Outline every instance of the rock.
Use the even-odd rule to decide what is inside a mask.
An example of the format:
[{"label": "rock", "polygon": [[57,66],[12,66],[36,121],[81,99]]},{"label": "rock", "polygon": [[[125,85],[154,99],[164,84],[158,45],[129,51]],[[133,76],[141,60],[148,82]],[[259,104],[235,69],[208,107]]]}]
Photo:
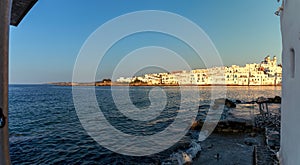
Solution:
[{"label": "rock", "polygon": [[250,137],[256,137],[256,133],[255,132],[251,132],[250,135]]},{"label": "rock", "polygon": [[190,129],[193,130],[200,130],[202,128],[203,124],[203,122],[199,121],[194,121]]},{"label": "rock", "polygon": [[281,97],[279,96],[275,96],[274,99],[274,103],[281,103]]},{"label": "rock", "polygon": [[174,151],[183,150],[184,150],[190,146],[191,141],[191,137],[187,136],[184,136],[180,141],[173,145],[170,149]]},{"label": "rock", "polygon": [[190,143],[190,148],[186,150],[186,152],[192,159],[196,157],[197,155],[202,149],[200,145],[201,144],[196,143],[198,142],[192,141],[191,145]]},{"label": "rock", "polygon": [[199,109],[209,109],[210,107],[210,105],[203,105],[199,106]]},{"label": "rock", "polygon": [[221,157],[219,153],[218,153],[213,157],[218,160],[222,158]]},{"label": "rock", "polygon": [[268,103],[274,103],[274,98],[268,98]]},{"label": "rock", "polygon": [[207,146],[207,149],[212,149],[213,148],[213,144],[211,144]]},{"label": "rock", "polygon": [[281,97],[280,96],[276,96],[273,98],[269,98],[259,97],[256,102],[259,103],[265,103],[265,102],[269,103],[273,103],[280,104],[281,102]]},{"label": "rock", "polygon": [[243,102],[240,100],[236,100],[236,103],[241,104]]},{"label": "rock", "polygon": [[258,144],[256,140],[257,139],[251,138],[245,138],[244,143],[250,146],[255,145],[257,145]]},{"label": "rock", "polygon": [[172,157],[176,159],[177,159],[179,165],[184,165],[191,164],[192,160],[191,157],[186,153],[181,151],[177,153],[176,153],[170,156]]},{"label": "rock", "polygon": [[259,97],[256,102],[259,103],[264,103],[269,101],[270,100],[264,97]]},{"label": "rock", "polygon": [[267,145],[272,148],[274,148],[276,145],[276,141],[274,140],[269,140],[268,138],[267,143]]},{"label": "rock", "polygon": [[225,101],[225,105],[229,108],[236,108],[236,104],[232,101],[227,99]]},{"label": "rock", "polygon": [[220,98],[221,99],[216,99],[214,102],[215,105],[224,105],[229,108],[236,108],[236,104],[232,101],[228,99]]},{"label": "rock", "polygon": [[222,132],[227,133],[232,132],[232,129],[228,128],[224,129],[222,129]]},{"label": "rock", "polygon": [[267,131],[267,137],[266,135],[267,140],[266,141],[268,146],[273,149],[280,148],[280,133],[276,131]]},{"label": "rock", "polygon": [[268,135],[270,139],[273,139],[280,140],[280,134],[278,133],[270,133],[272,134]]}]

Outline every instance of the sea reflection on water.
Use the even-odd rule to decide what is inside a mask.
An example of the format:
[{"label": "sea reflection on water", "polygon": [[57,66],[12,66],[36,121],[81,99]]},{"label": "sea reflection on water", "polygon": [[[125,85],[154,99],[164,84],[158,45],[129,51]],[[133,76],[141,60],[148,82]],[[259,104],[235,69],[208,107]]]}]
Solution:
[{"label": "sea reflection on water", "polygon": [[[10,149],[11,159],[13,164],[115,164],[154,163],[158,163],[162,159],[169,156],[169,152],[164,152],[152,156],[144,157],[136,157],[124,156],[112,152],[102,147],[89,136],[82,127],[77,117],[73,103],[71,87],[65,87],[46,85],[11,85],[9,88],[9,120],[10,142]],[[169,124],[173,122],[180,107],[180,91],[178,87],[163,87],[166,92],[168,100],[165,109],[158,118],[153,119],[148,122],[136,122],[134,125],[139,127],[133,127],[132,120],[119,113],[112,101],[110,91],[110,87],[96,87],[96,93],[98,102],[103,112],[115,128],[127,133],[145,136],[159,132],[165,129]],[[226,91],[227,98],[248,101],[254,100],[260,96],[268,97],[281,96],[281,87],[266,86],[264,87],[226,87]],[[134,105],[139,108],[147,108],[151,104],[148,98],[149,92],[152,87],[135,87],[130,89],[130,97]],[[210,104],[211,90],[225,89],[223,87],[193,87],[199,90],[200,95],[199,104]],[[122,91],[122,86],[118,88]]]}]

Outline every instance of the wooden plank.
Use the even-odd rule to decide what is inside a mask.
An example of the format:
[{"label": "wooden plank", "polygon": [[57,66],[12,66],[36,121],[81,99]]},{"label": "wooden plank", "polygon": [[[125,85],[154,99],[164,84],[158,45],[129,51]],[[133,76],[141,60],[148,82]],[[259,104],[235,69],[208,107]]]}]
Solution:
[{"label": "wooden plank", "polygon": [[30,10],[38,0],[13,0],[12,4],[11,17],[10,25],[17,26],[22,20],[25,16]]},{"label": "wooden plank", "polygon": [[8,56],[9,48],[8,50],[9,40],[9,31],[10,17],[12,0],[1,0],[0,3],[0,19],[1,17],[0,24],[0,108],[2,108],[4,117],[6,118],[4,127],[0,129],[0,164],[3,165],[10,164],[9,149],[9,141],[8,136],[9,138],[8,129],[8,76]]}]

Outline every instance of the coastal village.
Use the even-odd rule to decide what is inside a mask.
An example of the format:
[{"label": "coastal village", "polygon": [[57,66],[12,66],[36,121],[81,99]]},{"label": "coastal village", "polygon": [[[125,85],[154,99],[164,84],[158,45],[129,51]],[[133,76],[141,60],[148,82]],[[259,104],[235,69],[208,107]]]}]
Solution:
[{"label": "coastal village", "polygon": [[[162,153],[162,156],[156,157],[157,156],[150,157],[155,164],[176,164],[180,165],[187,164],[254,164],[258,165],[273,164],[278,165],[280,160],[279,156],[281,133],[281,95],[269,96],[271,95],[260,96],[251,100],[243,100],[237,95],[233,97],[214,99],[209,103],[199,101],[198,113],[186,135],[174,145]],[[128,85],[133,86],[171,86],[184,85],[203,86],[216,85],[249,86],[270,86],[281,85],[282,79],[282,66],[277,64],[277,58],[268,56],[259,64],[255,63],[242,66],[233,65],[228,67],[217,67],[205,69],[197,69],[189,71],[182,71],[167,73],[156,73],[127,78],[121,77],[115,83],[109,79],[103,79],[102,81],[87,83],[56,83],[53,85],[71,86],[69,85],[80,86],[124,86]],[[217,123],[212,132],[209,136],[202,130],[205,124],[211,125]],[[198,141],[204,138],[204,141]]]},{"label": "coastal village", "polygon": [[[275,55],[271,60],[271,56],[267,56],[260,64],[255,63],[251,64],[247,64],[244,66],[240,66],[234,65],[227,67],[224,66],[205,69],[197,69],[189,71],[176,71],[169,73],[160,73],[146,74],[141,76],[129,77],[127,78],[121,77],[118,79],[116,84],[148,85],[197,85],[201,86],[210,85],[223,85],[244,86],[261,85],[272,86],[281,85],[282,79],[282,66],[277,64],[277,59]],[[99,86],[108,83],[99,82],[94,85]]]}]

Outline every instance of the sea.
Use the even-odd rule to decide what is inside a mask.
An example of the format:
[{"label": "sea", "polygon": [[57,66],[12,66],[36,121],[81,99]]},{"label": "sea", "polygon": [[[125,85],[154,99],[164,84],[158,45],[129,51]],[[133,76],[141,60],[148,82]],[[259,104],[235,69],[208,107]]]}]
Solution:
[{"label": "sea", "polygon": [[[12,164],[96,164],[111,164],[115,165],[122,164],[159,164],[165,159],[169,157],[172,151],[168,150],[146,156],[130,156],[112,151],[101,145],[95,140],[90,135],[84,128],[76,112],[72,91],[72,87],[68,86],[40,85],[9,85],[9,140],[11,160]],[[183,101],[183,95],[182,90],[186,90],[197,91],[199,95],[198,101],[199,105],[205,105],[211,103],[212,91],[221,91],[225,92],[227,98],[244,102],[251,102],[261,96],[266,97],[270,97],[281,96],[281,86],[243,86],[213,87],[209,86],[205,87],[185,87],[189,89],[183,89],[180,87],[155,87],[149,86],[121,87],[114,87],[104,86],[102,87],[76,87],[82,90],[95,89],[95,93],[99,108],[114,128],[126,134],[141,136],[150,136],[161,132],[168,128],[174,121]],[[157,107],[163,107],[163,111],[155,112],[159,114],[148,121],[139,122],[129,117],[127,117],[117,109],[121,107],[129,112],[133,106],[138,109],[146,109],[152,105],[153,98],[156,100],[162,100],[166,101]],[[128,93],[127,95],[131,102],[122,102],[122,97],[117,97],[120,101],[116,104],[111,90],[123,91]],[[115,135],[105,135],[105,132],[102,136],[107,136],[113,139]],[[189,104],[188,98],[184,100],[185,106]],[[158,91],[157,95],[154,91]]]}]

